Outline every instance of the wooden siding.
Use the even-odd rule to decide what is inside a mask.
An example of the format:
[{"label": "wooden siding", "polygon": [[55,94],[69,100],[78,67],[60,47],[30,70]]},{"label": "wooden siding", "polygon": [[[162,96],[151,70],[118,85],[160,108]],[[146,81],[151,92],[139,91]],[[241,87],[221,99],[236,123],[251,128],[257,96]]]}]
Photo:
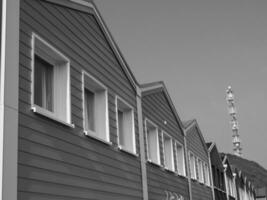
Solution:
[{"label": "wooden siding", "polygon": [[212,200],[212,191],[211,187],[205,185],[194,180],[191,181],[192,193],[192,200]]},{"label": "wooden siding", "polygon": [[[118,62],[94,16],[87,13],[39,0],[21,0],[20,25],[20,60],[19,83],[19,141],[18,164],[18,199],[22,200],[33,199],[92,199],[96,200],[111,199],[116,200],[121,199],[138,200],[142,199],[142,186],[141,179],[140,158],[121,151],[117,149],[117,135],[115,109],[115,95],[118,95],[128,102],[134,109],[135,117],[136,145],[137,151],[139,155],[139,141],[135,91]],[[71,105],[72,121],[75,125],[74,129],[65,126],[52,120],[35,114],[30,110],[31,104],[31,37],[33,31],[51,44],[70,59],[71,67]],[[110,137],[113,144],[109,145],[83,135],[82,98],[82,69],[86,71],[106,85],[108,89],[108,96]]]},{"label": "wooden siding", "polygon": [[208,164],[208,154],[205,146],[204,145],[206,144],[203,144],[202,139],[201,139],[199,134],[201,134],[202,133],[198,133],[198,129],[196,127],[192,127],[187,133],[186,135],[187,143],[187,147],[189,151],[191,151],[198,157],[204,161]]},{"label": "wooden siding", "polygon": [[[193,126],[193,127],[189,129],[186,135],[187,145],[188,152],[189,151],[193,152],[195,156],[199,157],[201,160],[205,162],[209,165],[209,162],[208,153],[206,149],[205,143],[203,144],[202,140],[199,134],[200,134],[197,128],[198,127]],[[191,179],[192,195],[192,200],[212,200],[212,191],[211,187],[210,187]]]},{"label": "wooden siding", "polygon": [[212,149],[210,153],[210,156],[212,168],[212,175],[214,187],[215,196],[215,200],[226,200],[227,198],[225,187],[224,174],[224,170],[221,157],[217,149],[216,144]]},{"label": "wooden siding", "polygon": [[[165,95],[161,90],[154,92],[144,93],[142,99],[143,119],[147,118],[158,126],[159,135],[160,153],[161,166],[164,162],[163,157],[162,131],[164,131],[168,134],[174,139],[178,141],[182,144],[184,144],[184,140],[183,138],[182,131],[178,124]],[[148,190],[149,200],[161,200],[166,198],[166,192],[173,192],[184,196],[185,200],[189,200],[189,193],[188,182],[187,178],[179,176],[172,172],[166,170],[162,167],[149,163],[147,163]],[[168,124],[163,124],[165,120]],[[145,144],[147,144],[146,137],[145,139]],[[175,162],[175,167],[176,165],[176,159]],[[173,148],[174,151],[174,145]]]},{"label": "wooden siding", "polygon": [[169,171],[164,170],[152,164],[147,164],[148,189],[148,194],[149,200],[159,200],[166,199],[166,192],[170,192],[178,194],[183,196],[185,200],[189,200],[189,194],[188,181],[186,177],[184,177],[178,176],[173,173]]}]

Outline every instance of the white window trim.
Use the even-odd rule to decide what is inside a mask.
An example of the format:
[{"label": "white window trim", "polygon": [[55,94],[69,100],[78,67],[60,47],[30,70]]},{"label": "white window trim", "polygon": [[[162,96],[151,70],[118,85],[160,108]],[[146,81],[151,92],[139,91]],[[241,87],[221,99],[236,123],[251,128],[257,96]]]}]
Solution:
[{"label": "white window trim", "polygon": [[[146,144],[147,156],[148,162],[155,163],[153,164],[160,165],[160,152],[159,137],[159,130],[157,125],[153,122],[147,118],[145,118],[145,130]],[[157,147],[157,162],[155,162],[150,159],[149,160],[148,147],[148,138],[147,133],[148,135],[147,130],[147,122],[151,124],[156,128],[157,132],[157,145],[156,143]]]},{"label": "white window trim", "polygon": [[[70,60],[63,54],[58,50],[35,33],[32,33],[32,37],[31,44],[32,47],[31,52],[31,60],[32,58],[31,65],[32,72],[31,74],[31,78],[32,82],[31,87],[31,110],[35,113],[42,115],[51,119],[58,122],[70,127],[75,128],[75,126],[71,121],[71,97],[70,78]],[[57,117],[55,113],[45,109],[35,104],[34,103],[34,73],[35,69],[34,65],[35,47],[35,39],[39,40],[46,46],[65,60],[67,61],[66,65],[67,69],[67,96],[66,102],[67,110],[67,117],[66,121],[61,119]],[[51,60],[47,60],[47,58],[45,58],[46,61],[51,62]]]},{"label": "white window trim", "polygon": [[202,175],[202,179],[201,181],[201,177],[199,173],[199,180],[198,181],[203,184],[204,184],[204,179],[203,164],[204,162],[201,158],[197,157],[198,163],[199,164],[199,162],[200,160],[201,165],[200,165],[202,167],[199,167],[199,166],[198,164],[198,167],[200,172]]},{"label": "white window trim", "polygon": [[[176,139],[175,144],[175,150],[176,158],[177,172],[178,174],[185,177],[186,176],[185,163],[184,149],[184,145],[178,141]],[[183,162],[183,172],[181,173],[179,173],[178,168],[178,163],[179,165],[178,161],[177,156],[178,158],[177,145],[180,145],[182,148],[182,154],[183,158],[182,156]]]},{"label": "white window trim", "polygon": [[[108,101],[108,88],[102,83],[95,78],[87,72],[84,70],[82,70],[82,101],[83,119],[83,130],[85,135],[102,142],[107,144],[112,145],[112,144],[110,141],[109,124]],[[93,131],[84,129],[86,128],[85,122],[85,94],[84,90],[85,86],[85,76],[86,76],[93,80],[98,84],[105,89],[106,100],[105,101],[105,128],[106,126],[105,135],[105,139],[103,139],[92,134]]]},{"label": "white window trim", "polygon": [[195,161],[196,163],[195,158],[195,154],[191,151],[189,151],[189,165],[191,165],[191,156],[192,154],[194,161],[194,166],[193,164],[194,172],[193,176],[192,178],[191,166],[190,167],[190,178],[194,180],[197,180],[196,168]]},{"label": "white window trim", "polygon": [[[122,98],[117,95],[115,97],[115,106],[116,122],[117,141],[118,147],[119,149],[126,152],[127,153],[133,154],[133,155],[137,156],[136,147],[136,137],[135,128],[134,109],[131,105]],[[128,150],[124,148],[120,144],[119,138],[119,134],[118,113],[118,100],[122,102],[132,110],[132,138],[133,152]]]},{"label": "white window trim", "polygon": [[[162,141],[163,149],[162,147],[163,151],[163,161],[164,169],[168,170],[169,171],[175,172],[174,159],[173,143],[173,139],[172,138],[169,134],[164,131],[162,131]],[[171,169],[168,168],[165,164],[165,155],[164,140],[164,135],[165,135],[170,138],[171,142],[171,156],[172,160],[171,165]]]}]

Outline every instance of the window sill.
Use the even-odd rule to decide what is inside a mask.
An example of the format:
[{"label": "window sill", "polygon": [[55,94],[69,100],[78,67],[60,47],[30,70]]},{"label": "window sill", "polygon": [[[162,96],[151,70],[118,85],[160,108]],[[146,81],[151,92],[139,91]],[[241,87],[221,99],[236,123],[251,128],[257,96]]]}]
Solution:
[{"label": "window sill", "polygon": [[136,153],[132,152],[129,150],[127,150],[120,145],[118,145],[118,148],[119,150],[131,155],[136,157],[140,156]]},{"label": "window sill", "polygon": [[183,178],[187,178],[187,176],[183,174],[176,172],[175,173],[176,175]]},{"label": "window sill", "polygon": [[54,121],[58,122],[66,126],[73,128],[75,128],[75,125],[73,124],[60,119],[59,118],[55,116],[55,114],[43,108],[36,105],[33,105],[31,108],[31,110],[35,113],[43,116],[53,120]]},{"label": "window sill", "polygon": [[84,131],[84,134],[88,137],[103,143],[111,146],[112,144],[112,142],[107,141],[92,134],[91,131],[87,130],[89,131]]},{"label": "window sill", "polygon": [[149,159],[148,158],[147,162],[153,165],[160,167],[162,167],[162,165],[160,165],[160,164]]},{"label": "window sill", "polygon": [[198,181],[196,178],[192,178],[191,176],[191,180],[195,182],[199,182]]},{"label": "window sill", "polygon": [[176,172],[172,169],[170,169],[166,167],[164,167],[164,170],[172,173],[174,173]]}]

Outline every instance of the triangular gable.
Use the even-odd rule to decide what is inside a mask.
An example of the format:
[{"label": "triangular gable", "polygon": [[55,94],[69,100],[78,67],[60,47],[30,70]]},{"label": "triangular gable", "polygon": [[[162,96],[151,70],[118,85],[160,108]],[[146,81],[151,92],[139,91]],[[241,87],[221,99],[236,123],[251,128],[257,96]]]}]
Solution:
[{"label": "triangular gable", "polygon": [[161,82],[156,82],[144,84],[140,85],[142,96],[143,96],[155,93],[162,92],[163,92],[164,95],[173,114],[177,122],[179,127],[182,131],[183,136],[184,134],[182,122],[179,117],[176,109],[173,103],[165,85],[164,82],[160,81]]},{"label": "triangular gable", "polygon": [[230,176],[231,175],[232,178],[233,174],[230,163],[229,162],[228,158],[226,154],[220,154],[222,155],[222,159],[223,165],[227,165],[227,172]]},{"label": "triangular gable", "polygon": [[208,155],[208,148],[207,148],[205,140],[198,124],[196,119],[192,119],[194,120],[191,120],[184,122],[183,123],[185,131],[185,134],[190,130],[193,128],[196,128],[197,130],[198,135],[202,143],[203,147]]},{"label": "triangular gable", "polygon": [[118,46],[112,36],[100,13],[95,4],[92,0],[63,0],[65,1],[59,0],[44,0],[48,2],[49,2],[63,6],[92,14],[93,14],[107,41],[117,59],[121,67],[127,78],[130,82],[135,91],[136,91],[138,87],[138,83],[129,67],[120,50]]},{"label": "triangular gable", "polygon": [[220,154],[219,154],[216,144],[213,142],[210,146],[208,150],[211,156],[212,153],[215,153],[216,159],[217,162],[220,163],[221,169],[223,169],[223,165]]}]

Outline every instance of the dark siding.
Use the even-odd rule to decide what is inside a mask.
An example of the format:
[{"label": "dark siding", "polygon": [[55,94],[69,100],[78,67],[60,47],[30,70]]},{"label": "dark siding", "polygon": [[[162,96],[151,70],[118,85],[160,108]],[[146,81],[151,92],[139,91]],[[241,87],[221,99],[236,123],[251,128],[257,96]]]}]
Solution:
[{"label": "dark siding", "polygon": [[[138,152],[139,147],[135,92],[106,40],[102,31],[93,15],[87,13],[38,0],[22,0],[20,14],[20,59],[19,82],[19,129],[18,184],[18,199],[92,199],[96,200],[111,199],[142,199],[142,191],[140,162],[139,158],[116,149],[117,142],[115,108],[115,95],[119,95],[133,106],[135,113],[136,147]],[[76,125],[74,130],[51,120],[34,114],[30,109],[31,85],[31,35],[33,31],[68,57],[71,62],[71,82],[72,122]],[[82,89],[81,85],[82,69],[87,71],[107,86],[108,92],[110,135],[113,145],[110,146],[83,135],[82,118]]]},{"label": "dark siding", "polygon": [[[205,148],[206,148],[205,143],[203,144],[202,140],[199,134],[200,134],[197,128],[197,127],[194,126],[188,131],[186,137],[187,141],[187,145],[188,151],[190,151],[192,152],[198,157],[208,164],[209,162],[208,158],[208,154]],[[212,198],[212,192],[211,188],[203,184],[191,179],[192,191],[192,199],[195,200],[211,200]]]},{"label": "dark siding", "polygon": [[211,188],[200,183],[195,181],[193,181],[191,182],[192,192],[192,199],[195,200],[212,200],[212,190]]},{"label": "dark siding", "polygon": [[210,156],[212,168],[212,173],[214,185],[215,199],[216,200],[225,200],[227,199],[227,195],[226,195],[224,178],[223,171],[223,166],[222,162],[221,157],[217,149],[216,145],[215,145],[210,153]]},{"label": "dark siding", "polygon": [[149,200],[159,200],[166,199],[166,191],[173,192],[180,195],[184,196],[185,200],[189,200],[188,180],[184,177],[178,176],[171,172],[162,169],[157,166],[155,166],[151,164],[147,164],[148,185],[148,192]]},{"label": "dark siding", "polygon": [[[165,96],[163,92],[159,90],[150,94],[144,94],[142,100],[143,118],[147,118],[153,122],[158,126],[159,130],[160,153],[161,163],[163,166],[163,158],[162,141],[161,134],[162,130],[169,134],[172,138],[183,144],[185,143],[183,138],[182,131],[179,126]],[[189,199],[188,182],[187,178],[175,175],[175,173],[165,170],[161,167],[147,162],[148,189],[149,200],[161,200],[166,198],[166,191],[173,192],[177,194],[183,195],[186,200]],[[168,121],[165,126],[164,121]],[[145,142],[146,144],[146,137]]]},{"label": "dark siding", "polygon": [[199,133],[197,128],[196,127],[192,127],[188,132],[186,136],[187,138],[187,144],[188,150],[192,151],[194,154],[207,163],[208,163],[208,155],[204,145],[201,139],[199,134],[202,134],[200,133]]}]

